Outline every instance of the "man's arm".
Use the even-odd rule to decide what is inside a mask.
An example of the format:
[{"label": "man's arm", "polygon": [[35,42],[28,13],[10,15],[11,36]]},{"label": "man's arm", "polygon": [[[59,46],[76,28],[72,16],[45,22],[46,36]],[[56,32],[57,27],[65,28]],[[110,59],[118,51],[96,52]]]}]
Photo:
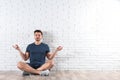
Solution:
[{"label": "man's arm", "polygon": [[53,53],[49,52],[47,55],[47,57],[50,61],[51,60],[54,58],[58,51],[62,50],[63,47],[60,46],[58,47],[57,48]]},{"label": "man's arm", "polygon": [[29,52],[26,52],[25,54],[21,51],[20,47],[16,44],[17,45],[13,45],[13,49],[14,48],[19,51],[20,55],[24,61],[28,60],[29,58]]}]

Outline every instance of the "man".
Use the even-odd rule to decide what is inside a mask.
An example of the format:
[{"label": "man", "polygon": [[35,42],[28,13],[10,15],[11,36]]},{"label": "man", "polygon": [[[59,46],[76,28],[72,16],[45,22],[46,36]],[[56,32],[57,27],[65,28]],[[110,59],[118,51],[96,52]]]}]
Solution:
[{"label": "man", "polygon": [[[20,48],[17,44],[13,46],[16,50],[18,50],[21,56],[24,61],[28,60],[30,57],[30,63],[20,62],[22,61],[18,62],[17,66],[20,70],[35,74],[41,74],[42,71],[51,69],[52,68],[54,64],[53,59],[57,53],[58,51],[62,50],[62,47],[61,46],[57,47],[55,51],[52,53],[50,51],[48,45],[42,42],[41,41],[42,37],[43,39],[43,34],[41,30],[35,30],[34,32],[34,36],[35,42],[28,45],[25,53],[22,52]],[[46,56],[48,59],[48,61],[45,61]]]}]

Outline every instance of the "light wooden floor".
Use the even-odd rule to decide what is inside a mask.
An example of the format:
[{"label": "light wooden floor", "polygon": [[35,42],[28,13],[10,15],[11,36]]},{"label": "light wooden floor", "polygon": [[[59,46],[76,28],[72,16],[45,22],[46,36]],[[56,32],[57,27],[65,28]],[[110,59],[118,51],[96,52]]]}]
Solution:
[{"label": "light wooden floor", "polygon": [[120,71],[51,71],[49,76],[45,77],[46,76],[42,76],[36,75],[38,76],[32,75],[23,77],[21,74],[23,72],[11,71],[1,71],[0,74],[0,80],[120,80]]}]

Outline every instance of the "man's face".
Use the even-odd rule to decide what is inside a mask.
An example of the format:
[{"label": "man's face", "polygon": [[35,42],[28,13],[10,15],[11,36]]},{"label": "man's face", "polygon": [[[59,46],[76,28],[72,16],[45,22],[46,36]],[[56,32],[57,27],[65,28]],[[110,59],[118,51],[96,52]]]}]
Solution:
[{"label": "man's face", "polygon": [[34,37],[36,41],[40,41],[42,38],[42,34],[39,32],[35,32],[34,35]]}]

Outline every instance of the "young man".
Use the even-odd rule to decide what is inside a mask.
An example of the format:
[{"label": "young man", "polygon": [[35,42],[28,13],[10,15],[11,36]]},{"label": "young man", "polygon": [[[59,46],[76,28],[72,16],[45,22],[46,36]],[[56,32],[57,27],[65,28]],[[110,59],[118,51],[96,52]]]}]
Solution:
[{"label": "young man", "polygon": [[[18,62],[17,66],[20,70],[35,74],[41,74],[41,71],[47,70],[52,68],[54,64],[53,59],[58,51],[62,50],[62,47],[61,46],[57,47],[55,51],[52,53],[51,53],[47,44],[41,42],[42,37],[43,39],[43,34],[41,30],[35,30],[34,32],[34,36],[35,42],[28,45],[25,53],[22,52],[20,48],[17,44],[13,46],[16,50],[18,50],[21,56],[24,61],[28,60],[30,57],[30,63],[20,62],[22,61]],[[48,59],[48,61],[45,61],[46,56]]]}]

